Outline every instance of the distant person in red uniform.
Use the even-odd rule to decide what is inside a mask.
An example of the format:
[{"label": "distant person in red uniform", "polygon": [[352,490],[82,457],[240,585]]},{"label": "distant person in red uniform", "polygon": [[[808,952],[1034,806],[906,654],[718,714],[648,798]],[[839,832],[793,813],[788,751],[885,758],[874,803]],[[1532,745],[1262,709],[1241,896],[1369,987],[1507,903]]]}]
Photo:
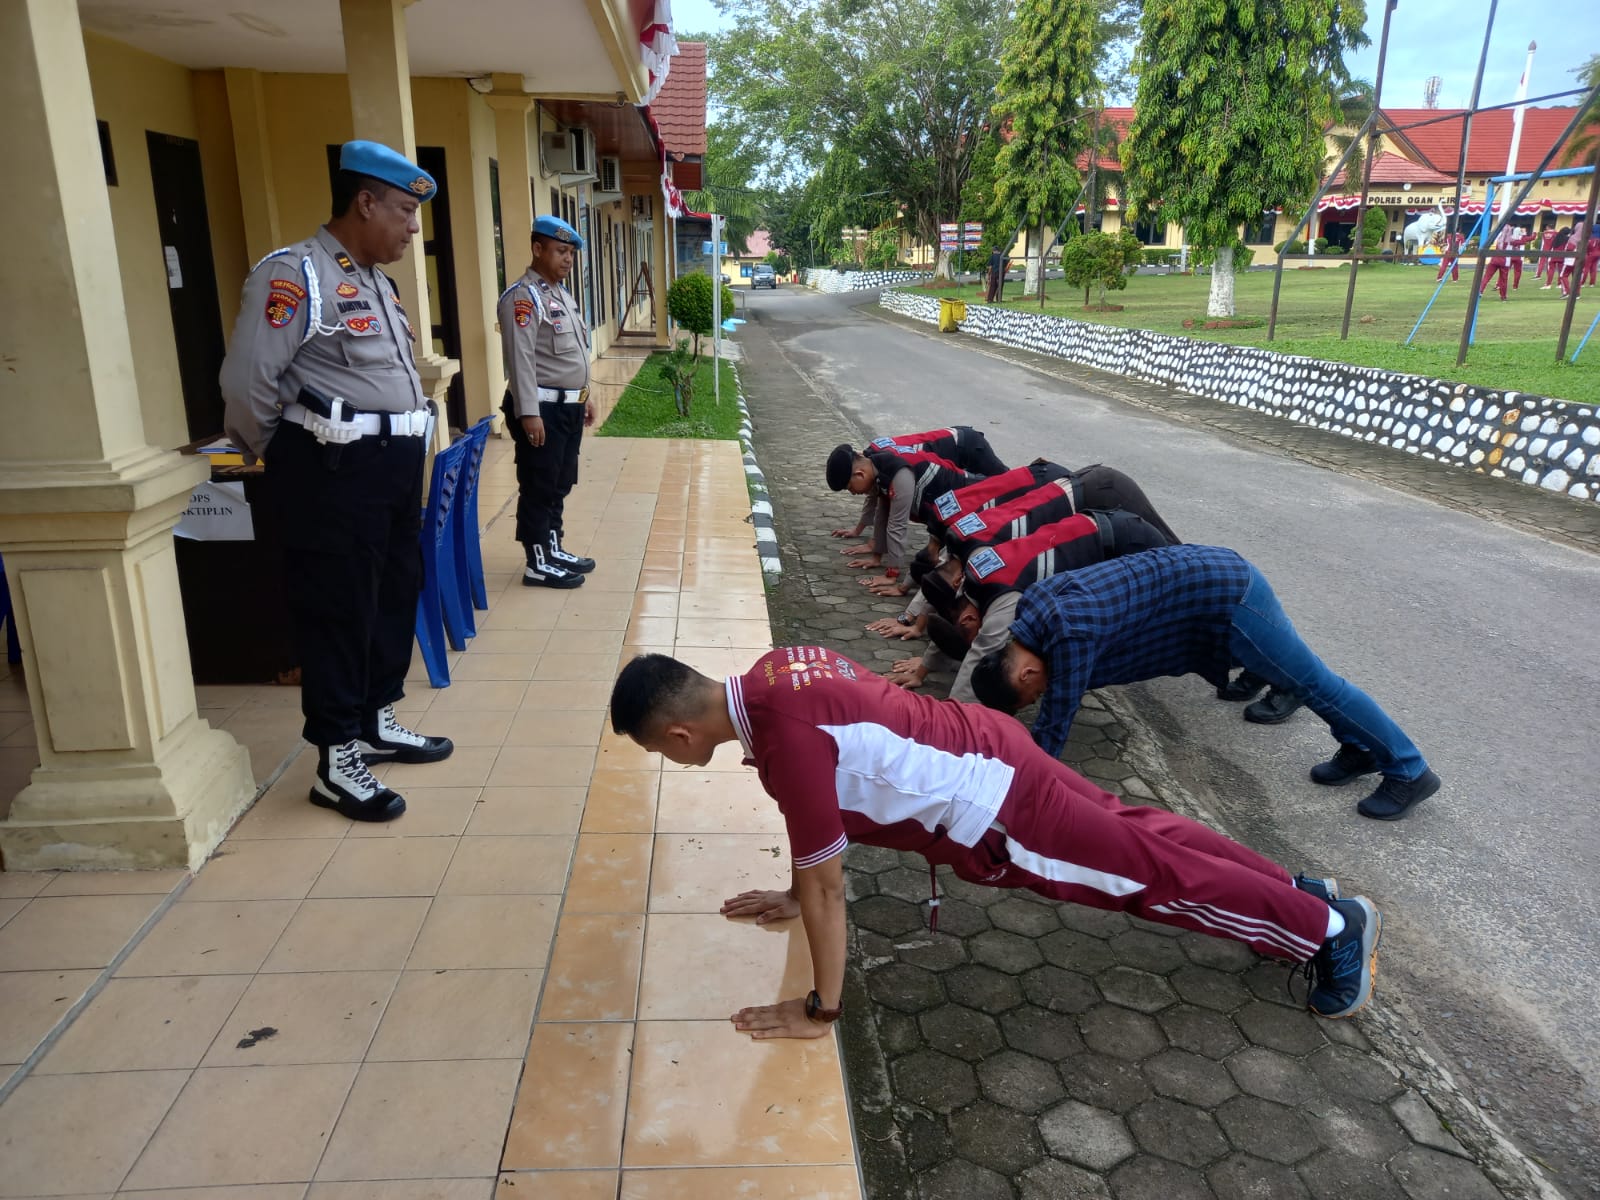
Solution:
[{"label": "distant person in red uniform", "polygon": [[[1559,281],[1562,298],[1566,298],[1570,295],[1574,272],[1580,270],[1580,261],[1577,256],[1578,248],[1583,236],[1583,222],[1581,218],[1574,223],[1567,245],[1568,255],[1563,259]],[[1583,274],[1579,273],[1579,285],[1583,284]],[[1586,263],[1581,270],[1587,271]],[[1587,246],[1585,252],[1587,259]]]},{"label": "distant person in red uniform", "polygon": [[1491,285],[1496,285],[1501,301],[1507,301],[1509,261],[1507,251],[1511,248],[1513,227],[1508,225],[1501,230],[1493,243],[1487,263],[1487,268],[1480,291],[1480,296],[1486,294]]},{"label": "distant person in red uniform", "polygon": [[1600,239],[1592,229],[1585,256],[1586,272],[1583,282],[1585,286],[1596,286],[1597,271],[1600,271]]},{"label": "distant person in red uniform", "polygon": [[1558,230],[1550,246],[1555,255],[1546,260],[1546,281],[1540,290],[1548,290],[1561,278],[1563,261],[1562,254],[1567,248],[1574,232],[1571,228]]},{"label": "distant person in red uniform", "polygon": [[768,651],[744,675],[714,680],[665,655],[637,656],[623,669],[611,693],[612,729],[682,765],[705,765],[719,745],[736,740],[785,819],[794,877],[787,891],[746,891],[723,902],[725,917],[802,918],[813,966],[814,988],[807,997],[742,1009],[730,1020],[756,1038],[821,1037],[841,1012],[847,935],[842,854],[851,842],[916,852],[974,885],[1027,889],[1045,897],[1130,913],[1158,923],[1243,942],[1264,955],[1313,964],[1308,1006],[1323,1017],[1350,1017],[1370,999],[1381,919],[1365,898],[1338,898],[1333,881],[1301,878],[1203,825],[1161,809],[1124,805],[1036,747],[1022,725],[1001,713],[904,692],[827,647],[801,646]]},{"label": "distant person in red uniform", "polygon": [[1466,239],[1461,232],[1447,235],[1442,249],[1439,270],[1436,276],[1436,282],[1443,279],[1447,269],[1453,282],[1459,280],[1459,257],[1461,248]]},{"label": "distant person in red uniform", "polygon": [[[1557,231],[1552,227],[1544,230],[1539,239],[1538,248],[1543,255],[1551,251],[1557,237]],[[1534,276],[1536,280],[1544,278],[1549,274],[1550,266],[1553,260],[1549,258],[1542,257],[1537,262]]]},{"label": "distant person in red uniform", "polygon": [[1519,256],[1528,249],[1531,238],[1531,231],[1520,226],[1509,226],[1512,235],[1509,245],[1509,249],[1515,252],[1517,256],[1511,259],[1512,283],[1512,290],[1518,290],[1523,269],[1523,259]]}]

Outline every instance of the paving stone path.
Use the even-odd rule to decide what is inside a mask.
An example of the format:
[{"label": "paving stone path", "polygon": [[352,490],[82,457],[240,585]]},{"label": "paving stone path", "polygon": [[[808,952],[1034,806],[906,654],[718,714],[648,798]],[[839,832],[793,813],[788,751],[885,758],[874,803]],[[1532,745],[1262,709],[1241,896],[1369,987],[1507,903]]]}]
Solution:
[{"label": "paving stone path", "polygon": [[[1421,1094],[1425,1083],[1375,1047],[1362,1021],[1328,1022],[1312,1018],[1286,986],[1291,971],[1237,945],[1104,912],[1042,901],[1028,893],[980,888],[941,874],[939,931],[927,929],[929,873],[921,857],[858,845],[846,857],[852,928],[844,1039],[859,1144],[870,1200],[1200,1200],[1368,1200],[1469,1200],[1529,1194],[1513,1166],[1494,1159],[1480,1166]],[[924,645],[882,640],[862,628],[900,605],[868,595],[841,558],[829,529],[855,520],[856,502],[826,492],[821,467],[831,446],[862,435],[793,371],[759,323],[744,328],[741,373],[754,422],[756,451],[771,491],[785,573],[769,599],[776,640],[825,642],[878,670]],[[1089,696],[1074,726],[1064,759],[1105,789],[1139,802],[1185,804],[1137,768],[1155,747],[1114,698]],[[925,687],[941,695],[949,680],[931,677]]]}]

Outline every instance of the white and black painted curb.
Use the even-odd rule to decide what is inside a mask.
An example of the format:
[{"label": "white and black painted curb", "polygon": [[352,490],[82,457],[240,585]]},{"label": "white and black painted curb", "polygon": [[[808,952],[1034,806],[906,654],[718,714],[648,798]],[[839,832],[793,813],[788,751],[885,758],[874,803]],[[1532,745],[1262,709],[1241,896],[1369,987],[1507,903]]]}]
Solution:
[{"label": "white and black painted curb", "polygon": [[777,583],[782,570],[769,490],[754,451],[752,421],[736,364],[733,368],[736,381],[737,404],[740,415],[739,438],[747,483],[751,494],[751,522],[755,532],[763,575],[769,585]]},{"label": "white and black painted curb", "polygon": [[807,268],[805,274],[805,284],[823,293],[842,293],[910,283],[925,283],[933,277],[927,272],[903,271],[837,271],[827,268]]},{"label": "white and black painted curb", "polygon": [[[1593,406],[1407,374],[1135,329],[1081,322],[1037,313],[968,303],[962,333],[1205,397],[1497,477],[1507,477],[1584,500],[1600,502],[1600,415]],[[938,298],[891,290],[880,298],[885,309],[936,325]]]}]

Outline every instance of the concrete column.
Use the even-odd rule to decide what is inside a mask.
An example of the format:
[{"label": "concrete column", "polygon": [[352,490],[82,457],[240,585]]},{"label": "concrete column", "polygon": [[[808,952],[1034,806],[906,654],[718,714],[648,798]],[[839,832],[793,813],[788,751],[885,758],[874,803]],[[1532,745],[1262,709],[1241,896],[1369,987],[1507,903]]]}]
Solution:
[{"label": "concrete column", "polygon": [[260,73],[252,69],[226,68],[224,74],[237,168],[248,262],[252,266],[271,252],[284,246],[276,200],[277,191],[269,147],[267,122]]},{"label": "concrete column", "polygon": [[484,98],[495,114],[496,155],[499,166],[499,184],[501,219],[508,282],[525,270],[530,257],[529,237],[534,217],[527,118],[534,102],[533,97],[520,90],[520,77],[495,75],[495,90]]},{"label": "concrete column", "polygon": [[674,222],[666,213],[666,202],[657,183],[652,196],[652,241],[653,251],[652,274],[654,305],[655,346],[670,349],[672,344],[669,328],[670,320],[667,307],[667,291],[675,277],[674,249],[671,240]]},{"label": "concrete column", "polygon": [[[408,46],[404,10],[415,0],[340,0],[340,5],[355,138],[382,142],[414,161],[416,152]],[[432,313],[420,241],[405,259],[384,268],[395,280],[418,337],[414,355],[425,393],[435,400],[443,418],[446,392],[451,378],[460,370],[458,361],[437,356],[432,349]],[[449,442],[445,420],[438,421],[437,447]]]},{"label": "concrete column", "polygon": [[17,286],[0,289],[0,336],[7,369],[0,373],[0,406],[8,424],[0,449],[0,542],[15,606],[41,763],[0,827],[6,869],[199,865],[254,793],[247,753],[231,738],[197,717],[171,532],[192,488],[208,474],[204,462],[146,445],[77,6],[49,0],[5,0],[0,5],[0,102],[7,113],[0,153],[26,185],[0,190],[0,220],[10,229],[28,231],[10,247]]}]

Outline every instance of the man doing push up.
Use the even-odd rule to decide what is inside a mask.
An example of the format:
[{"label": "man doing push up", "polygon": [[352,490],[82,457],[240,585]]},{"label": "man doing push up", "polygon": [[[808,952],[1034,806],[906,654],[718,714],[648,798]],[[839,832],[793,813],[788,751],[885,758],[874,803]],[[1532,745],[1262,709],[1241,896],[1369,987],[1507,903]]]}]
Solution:
[{"label": "man doing push up", "polygon": [[787,892],[747,892],[724,903],[724,915],[802,919],[813,965],[814,987],[809,995],[734,1013],[733,1025],[759,1038],[820,1036],[841,1011],[846,939],[842,853],[850,841],[919,853],[973,884],[1030,890],[1049,898],[1126,912],[1156,922],[1244,942],[1262,954],[1311,965],[1309,1007],[1324,1017],[1349,1017],[1368,1003],[1381,924],[1377,909],[1363,897],[1339,898],[1333,881],[1301,878],[1195,821],[1158,808],[1126,806],[1038,748],[1015,719],[978,706],[931,699],[901,690],[833,650],[805,645],[766,652],[746,674],[716,681],[663,654],[637,656],[622,670],[610,698],[613,730],[681,765],[706,765],[718,745],[736,739],[786,819],[794,878]]}]

